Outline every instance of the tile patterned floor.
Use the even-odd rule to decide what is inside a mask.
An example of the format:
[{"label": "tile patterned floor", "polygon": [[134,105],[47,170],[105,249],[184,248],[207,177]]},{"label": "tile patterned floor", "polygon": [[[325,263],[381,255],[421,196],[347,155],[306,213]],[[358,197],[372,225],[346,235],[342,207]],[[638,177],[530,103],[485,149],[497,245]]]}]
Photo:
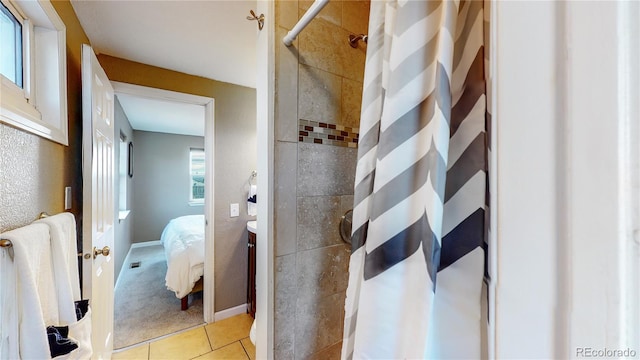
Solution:
[{"label": "tile patterned floor", "polygon": [[142,344],[138,346],[122,351],[113,354],[112,359],[117,360],[123,359],[130,360],[145,360],[168,359],[177,360],[182,359],[186,360],[193,359],[232,359],[255,360],[255,348],[248,337],[253,318],[247,314],[242,314],[210,324],[199,327],[164,338]]}]

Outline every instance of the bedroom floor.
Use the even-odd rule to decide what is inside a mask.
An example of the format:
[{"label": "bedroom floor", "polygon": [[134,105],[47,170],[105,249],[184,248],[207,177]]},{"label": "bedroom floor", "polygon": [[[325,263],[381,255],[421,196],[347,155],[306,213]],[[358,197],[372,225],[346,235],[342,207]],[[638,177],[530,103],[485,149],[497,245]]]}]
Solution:
[{"label": "bedroom floor", "polygon": [[113,354],[112,359],[116,360],[127,359],[143,360],[168,359],[178,360],[183,359],[255,359],[255,348],[248,337],[253,318],[247,314],[242,314],[210,324],[191,329],[162,339],[151,341],[135,347]]},{"label": "bedroom floor", "polygon": [[[167,267],[163,245],[152,245],[141,247],[132,248],[126,263],[121,273],[115,293],[114,316],[114,348],[119,349],[197,326],[204,323],[201,292],[190,297],[189,309],[185,311],[180,310],[181,301],[176,297],[174,292],[168,290],[165,285],[165,278]],[[129,268],[129,263],[140,262],[140,267]]]}]

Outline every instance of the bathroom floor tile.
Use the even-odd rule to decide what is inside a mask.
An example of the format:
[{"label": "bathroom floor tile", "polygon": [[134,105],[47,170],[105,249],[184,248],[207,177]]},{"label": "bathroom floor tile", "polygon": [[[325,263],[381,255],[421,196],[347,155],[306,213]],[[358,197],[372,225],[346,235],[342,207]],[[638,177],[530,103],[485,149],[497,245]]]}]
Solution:
[{"label": "bathroom floor tile", "polygon": [[245,338],[249,335],[249,331],[253,322],[253,318],[248,314],[244,314],[240,315],[237,315],[205,326],[211,345],[211,349],[215,350],[231,343]]},{"label": "bathroom floor tile", "polygon": [[193,360],[207,360],[230,359],[240,359],[245,360],[249,359],[242,345],[238,341],[231,344],[218,349],[198,357]]},{"label": "bathroom floor tile", "polygon": [[248,337],[241,340],[241,343],[245,350],[251,360],[255,360],[256,358],[256,351],[255,346]]},{"label": "bathroom floor tile", "polygon": [[128,350],[112,354],[112,360],[145,360],[149,358],[149,344],[145,344],[130,349]]},{"label": "bathroom floor tile", "polygon": [[154,342],[150,344],[149,360],[162,359],[170,359],[174,360],[183,359],[191,359],[200,355],[210,352],[212,349],[208,340],[207,334],[202,326],[201,327],[182,333]]}]

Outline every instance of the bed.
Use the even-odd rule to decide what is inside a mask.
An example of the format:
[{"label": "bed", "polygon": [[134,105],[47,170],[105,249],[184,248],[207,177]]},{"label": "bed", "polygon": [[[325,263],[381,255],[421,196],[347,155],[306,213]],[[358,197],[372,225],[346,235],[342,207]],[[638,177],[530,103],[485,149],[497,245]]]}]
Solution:
[{"label": "bed", "polygon": [[164,247],[167,264],[167,273],[165,279],[167,288],[175,293],[177,298],[181,299],[182,303],[181,310],[186,310],[188,306],[188,295],[202,290],[202,278],[204,271],[204,234],[205,224],[204,215],[189,215],[175,218],[170,221],[163,231],[160,240]]}]

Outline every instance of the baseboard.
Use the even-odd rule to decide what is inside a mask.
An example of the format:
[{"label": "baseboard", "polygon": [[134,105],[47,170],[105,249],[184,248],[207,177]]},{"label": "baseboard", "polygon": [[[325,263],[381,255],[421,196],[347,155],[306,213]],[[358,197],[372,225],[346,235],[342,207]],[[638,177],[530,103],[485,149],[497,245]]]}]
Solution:
[{"label": "baseboard", "polygon": [[129,262],[129,260],[130,254],[132,249],[157,245],[161,245],[160,239],[155,241],[151,241],[136,243],[132,243],[123,262],[122,268],[121,268],[117,278],[116,281],[114,288],[114,293],[117,289],[120,281],[121,274],[122,276],[123,271]]},{"label": "baseboard", "polygon": [[132,247],[131,245],[126,255],[121,268],[118,274],[114,288],[114,294],[115,294],[118,288],[123,271],[125,268],[126,264],[128,264]]},{"label": "baseboard", "polygon": [[235,307],[227,309],[217,312],[215,312],[214,317],[215,321],[219,321],[233,316],[243,314],[247,312],[247,304],[242,304]]},{"label": "baseboard", "polygon": [[131,248],[137,248],[150,246],[161,245],[161,241],[160,240],[156,240],[154,241],[148,241],[144,242],[134,243],[131,244]]}]

